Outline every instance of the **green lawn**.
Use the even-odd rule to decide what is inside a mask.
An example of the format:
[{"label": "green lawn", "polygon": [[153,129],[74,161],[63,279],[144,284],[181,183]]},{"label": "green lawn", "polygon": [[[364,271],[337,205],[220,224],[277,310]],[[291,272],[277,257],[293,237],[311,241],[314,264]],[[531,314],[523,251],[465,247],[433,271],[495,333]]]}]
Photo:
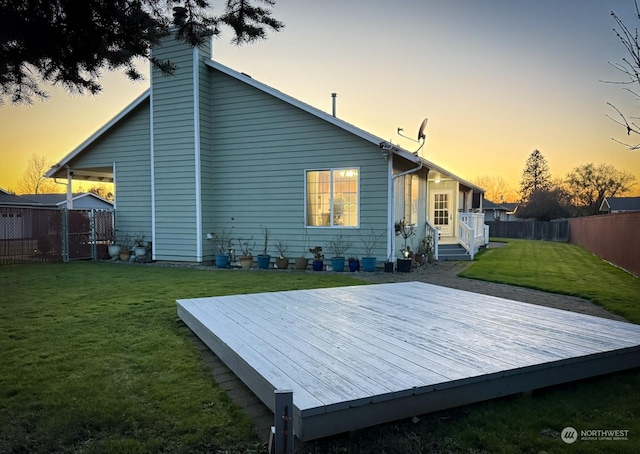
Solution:
[{"label": "green lawn", "polygon": [[0,452],[211,452],[213,447],[252,446],[258,441],[251,437],[251,423],[212,380],[187,334],[188,330],[177,317],[175,300],[179,298],[356,284],[361,282],[349,277],[325,274],[224,271],[122,265],[106,263],[71,263],[0,267]]},{"label": "green lawn", "polygon": [[602,306],[611,312],[622,315],[634,323],[640,323],[640,280],[628,273],[607,263],[582,248],[571,244],[524,240],[502,240],[508,241],[505,247],[497,249],[490,249],[480,255],[480,259],[460,275],[464,277],[516,285],[557,293],[582,297]]},{"label": "green lawn", "polygon": [[[98,263],[74,263],[0,267],[0,453],[39,452],[109,453],[134,452],[263,452],[263,446],[252,435],[250,422],[213,381],[182,322],[176,316],[175,299],[214,295],[362,284],[347,274],[262,271],[224,271]],[[597,452],[640,452],[640,370],[630,371],[535,392],[532,396],[519,395],[424,416],[416,423],[405,421],[378,426],[306,444],[299,453],[422,453],[429,452],[486,453]],[[481,254],[468,273],[491,262],[490,270],[513,258],[500,259],[500,251],[509,258],[515,248],[531,255],[519,264],[523,276],[534,272],[535,255],[561,261],[565,245],[555,245],[562,253],[546,250],[540,255],[535,246],[548,246],[538,241],[521,249],[518,241],[505,248]],[[558,437],[565,425],[581,429],[629,429],[629,441],[580,441],[568,447]],[[638,283],[630,276],[622,277],[601,261],[595,261],[602,271],[592,271],[591,279],[580,285],[599,296],[602,283],[616,276],[613,287],[626,289],[627,282]],[[632,318],[638,296],[627,291],[615,294],[613,310],[625,308]],[[572,253],[569,261],[558,262],[571,269],[578,269],[585,253]],[[562,291],[573,293],[574,278],[566,278]],[[539,287],[534,279],[524,285]]]}]

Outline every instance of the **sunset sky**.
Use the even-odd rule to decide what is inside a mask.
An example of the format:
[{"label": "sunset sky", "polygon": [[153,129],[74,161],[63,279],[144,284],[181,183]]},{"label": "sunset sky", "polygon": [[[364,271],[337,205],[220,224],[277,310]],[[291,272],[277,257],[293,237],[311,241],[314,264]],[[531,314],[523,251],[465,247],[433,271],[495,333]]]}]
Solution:
[{"label": "sunset sky", "polygon": [[[634,28],[640,23],[634,16],[633,0],[405,0],[399,1],[278,0],[274,16],[286,23],[286,29],[265,41],[240,47],[229,44],[231,33],[228,29],[214,44],[214,59],[324,111],[331,112],[331,92],[337,92],[337,116],[372,133],[412,150],[415,145],[396,134],[398,126],[413,137],[424,117],[429,117],[424,157],[469,180],[482,176],[501,176],[517,187],[526,159],[535,148],[547,158],[553,178],[563,178],[573,167],[588,163],[608,163],[634,174],[638,180],[635,193],[640,195],[640,151],[630,151],[611,139],[628,140],[625,132],[604,115],[616,113],[606,104],[608,100],[631,116],[640,114],[640,104],[622,86],[603,82],[625,80],[611,65],[627,55],[612,29],[616,26],[609,12],[613,10]],[[133,84],[122,74],[110,73],[103,78],[104,91],[98,97],[73,97],[58,89],[50,89],[51,98],[44,102],[36,100],[33,106],[4,105],[0,110],[0,188],[15,188],[33,152],[57,162],[148,88],[148,81]]]}]

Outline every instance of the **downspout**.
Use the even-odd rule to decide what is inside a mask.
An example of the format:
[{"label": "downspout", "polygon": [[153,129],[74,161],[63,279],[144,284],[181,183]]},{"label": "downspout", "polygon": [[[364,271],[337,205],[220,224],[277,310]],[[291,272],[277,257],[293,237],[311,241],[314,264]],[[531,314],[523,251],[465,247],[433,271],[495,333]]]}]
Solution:
[{"label": "downspout", "polygon": [[[389,231],[388,258],[390,262],[395,256],[396,251],[395,244],[395,232],[394,228],[395,220],[395,180],[402,176],[420,171],[423,167],[422,161],[420,161],[418,167],[393,175],[392,172],[392,159],[389,159],[389,171],[390,179],[389,184],[391,195],[389,210],[390,214],[389,221]],[[394,156],[392,152],[390,156]]]}]

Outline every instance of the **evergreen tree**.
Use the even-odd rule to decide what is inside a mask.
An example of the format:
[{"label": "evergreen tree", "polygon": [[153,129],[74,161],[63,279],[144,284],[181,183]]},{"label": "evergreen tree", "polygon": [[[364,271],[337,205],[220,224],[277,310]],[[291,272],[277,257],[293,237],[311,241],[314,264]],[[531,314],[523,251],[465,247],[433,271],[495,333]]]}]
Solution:
[{"label": "evergreen tree", "polygon": [[536,149],[530,155],[525,164],[525,167],[522,173],[520,184],[520,194],[522,202],[526,203],[529,199],[532,193],[539,191],[549,191],[551,188],[551,176],[548,163],[540,151]]},{"label": "evergreen tree", "polygon": [[267,29],[279,31],[284,25],[272,17],[272,10],[255,5],[275,6],[275,0],[219,0],[224,6],[219,16],[210,14],[212,0],[55,0],[42,1],[21,0],[0,0],[0,104],[7,98],[13,103],[32,103],[33,97],[46,98],[48,94],[40,87],[41,83],[61,85],[71,92],[97,94],[101,89],[99,82],[102,70],[123,70],[133,81],[142,77],[133,64],[137,58],[147,58],[166,75],[176,70],[173,62],[153,60],[149,50],[174,28],[177,38],[195,46],[210,36],[219,34],[219,26],[229,26],[234,32],[233,43],[242,44],[265,38]]}]

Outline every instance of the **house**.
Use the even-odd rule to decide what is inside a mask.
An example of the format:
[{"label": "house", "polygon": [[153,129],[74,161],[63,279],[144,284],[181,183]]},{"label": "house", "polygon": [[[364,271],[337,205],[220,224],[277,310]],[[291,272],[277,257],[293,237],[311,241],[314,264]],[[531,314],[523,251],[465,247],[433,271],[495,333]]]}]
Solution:
[{"label": "house", "polygon": [[[89,209],[112,210],[114,205],[109,201],[95,194],[87,192],[88,193],[73,193],[71,199],[71,208],[76,209]],[[46,207],[64,208],[69,207],[67,200],[67,194],[63,193],[55,193],[51,194],[26,194],[19,196],[32,202],[37,206]]]},{"label": "house", "polygon": [[500,221],[510,221],[515,220],[518,203],[495,203],[485,199],[483,203],[484,213],[484,218],[485,222]]},{"label": "house", "polygon": [[599,213],[616,213],[627,212],[640,211],[640,197],[605,197],[602,202],[599,209]]},{"label": "house", "polygon": [[211,262],[215,251],[206,234],[230,228],[235,238],[251,238],[261,246],[263,228],[269,229],[270,254],[275,240],[288,241],[292,257],[308,254],[308,249],[320,244],[329,258],[329,241],[340,234],[352,244],[346,255],[365,255],[360,237],[372,230],[387,233],[374,250],[379,262],[397,258],[403,243],[395,236],[394,223],[403,218],[417,226],[417,235],[411,239],[415,247],[426,234],[439,232],[441,242],[462,243],[472,255],[486,241],[482,215],[473,213],[473,190],[483,194],[482,189],[427,160],[211,59],[212,49],[210,41],[194,49],[169,37],[153,50],[153,57],[172,60],[179,67],[172,77],[164,77],[152,68],[150,88],[48,171],[46,177],[71,180],[114,181],[118,233],[142,232],[151,239],[153,260]]}]

